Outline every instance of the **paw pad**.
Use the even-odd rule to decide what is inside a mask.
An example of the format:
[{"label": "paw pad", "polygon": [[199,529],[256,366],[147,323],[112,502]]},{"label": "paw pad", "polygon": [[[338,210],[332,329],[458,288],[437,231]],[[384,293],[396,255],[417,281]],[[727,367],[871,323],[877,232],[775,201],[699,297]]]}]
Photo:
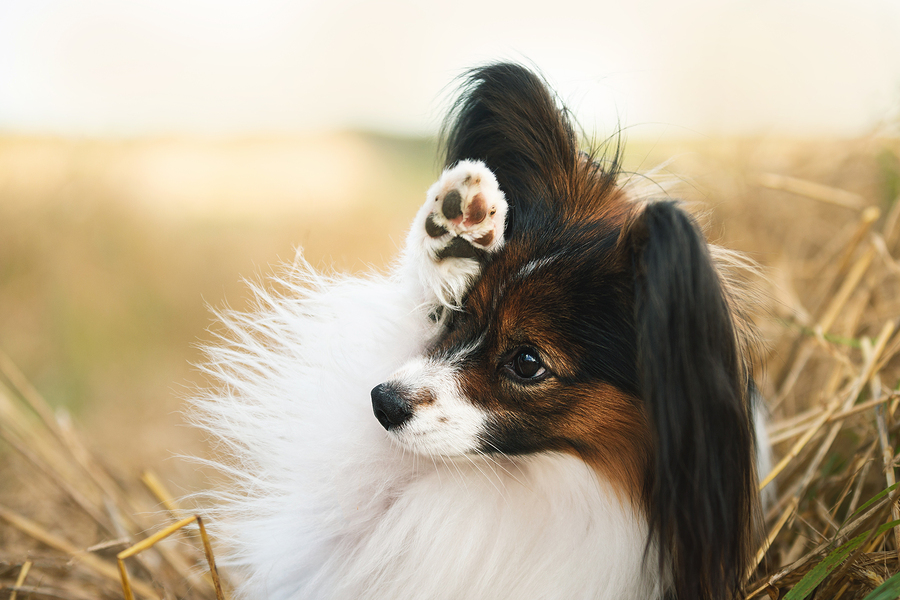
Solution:
[{"label": "paw pad", "polygon": [[505,199],[492,172],[480,161],[462,161],[452,168],[445,170],[438,182],[429,191],[426,205],[431,207],[424,224],[426,233],[435,244],[435,257],[439,260],[449,257],[467,258],[476,257],[482,252],[493,252],[501,247],[507,207]]}]

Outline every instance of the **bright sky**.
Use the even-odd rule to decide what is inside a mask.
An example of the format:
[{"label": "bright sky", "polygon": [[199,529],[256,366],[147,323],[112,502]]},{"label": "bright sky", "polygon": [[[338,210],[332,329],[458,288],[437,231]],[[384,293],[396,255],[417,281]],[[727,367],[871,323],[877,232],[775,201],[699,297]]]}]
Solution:
[{"label": "bright sky", "polygon": [[900,121],[900,3],[896,0],[632,0],[600,1],[546,0],[430,2],[419,0],[0,0],[0,131],[108,135],[187,133],[215,134],[288,133],[356,127],[411,134],[435,132],[455,79],[466,67],[497,59],[527,60],[542,70],[588,129],[610,132],[617,121],[631,128],[629,136],[742,133],[859,135],[887,121]]}]

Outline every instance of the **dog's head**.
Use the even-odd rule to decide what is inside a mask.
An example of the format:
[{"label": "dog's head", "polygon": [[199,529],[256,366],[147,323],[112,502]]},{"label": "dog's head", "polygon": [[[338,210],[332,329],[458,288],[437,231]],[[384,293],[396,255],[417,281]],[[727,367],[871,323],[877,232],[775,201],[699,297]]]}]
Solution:
[{"label": "dog's head", "polygon": [[392,414],[386,424],[390,434],[404,446],[423,453],[447,456],[484,453],[515,455],[562,451],[578,455],[612,483],[644,513],[661,553],[660,568],[670,572],[678,598],[729,598],[738,592],[748,554],[751,509],[755,492],[752,434],[748,409],[749,380],[743,345],[729,297],[698,225],[672,201],[635,203],[618,185],[617,155],[595,156],[580,152],[572,125],[540,78],[522,67],[502,63],[474,71],[455,110],[447,137],[447,165],[463,159],[481,159],[494,173],[510,205],[503,249],[489,259],[457,311],[449,311],[430,349],[373,390],[373,397]]}]

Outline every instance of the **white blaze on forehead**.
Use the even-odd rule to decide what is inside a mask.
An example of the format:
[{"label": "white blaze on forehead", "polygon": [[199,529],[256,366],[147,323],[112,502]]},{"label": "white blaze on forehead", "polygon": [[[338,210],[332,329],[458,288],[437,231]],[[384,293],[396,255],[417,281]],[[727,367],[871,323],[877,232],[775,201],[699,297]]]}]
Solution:
[{"label": "white blaze on forehead", "polygon": [[519,279],[527,277],[535,271],[551,264],[559,258],[559,255],[551,255],[551,256],[539,259],[531,260],[525,265],[515,274],[514,278]]},{"label": "white blaze on forehead", "polygon": [[429,395],[434,402],[414,404],[413,416],[400,427],[389,431],[389,435],[405,446],[421,454],[451,456],[474,452],[480,449],[489,413],[478,407],[462,394],[458,381],[459,371],[452,363],[419,357],[406,364],[388,380],[413,397]]}]

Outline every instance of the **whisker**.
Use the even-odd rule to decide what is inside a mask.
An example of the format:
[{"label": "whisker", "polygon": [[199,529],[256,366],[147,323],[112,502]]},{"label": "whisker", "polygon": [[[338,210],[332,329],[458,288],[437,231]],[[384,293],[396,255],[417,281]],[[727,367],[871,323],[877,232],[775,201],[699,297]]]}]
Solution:
[{"label": "whisker", "polygon": [[[516,467],[522,477],[526,477],[519,462],[503,452],[493,443],[479,434],[479,441],[491,447],[502,457],[508,459],[510,464]],[[526,483],[503,465],[495,458],[488,453],[483,453],[483,455],[488,456],[498,467],[502,469],[513,479],[527,489],[532,489]]]},{"label": "whisker", "polygon": [[492,471],[494,475],[494,480],[490,477],[488,475],[477,463],[469,454],[463,454],[462,456],[466,458],[471,465],[488,481],[489,481],[496,490],[505,498],[506,496],[501,488],[495,480],[496,478],[496,472]]}]

